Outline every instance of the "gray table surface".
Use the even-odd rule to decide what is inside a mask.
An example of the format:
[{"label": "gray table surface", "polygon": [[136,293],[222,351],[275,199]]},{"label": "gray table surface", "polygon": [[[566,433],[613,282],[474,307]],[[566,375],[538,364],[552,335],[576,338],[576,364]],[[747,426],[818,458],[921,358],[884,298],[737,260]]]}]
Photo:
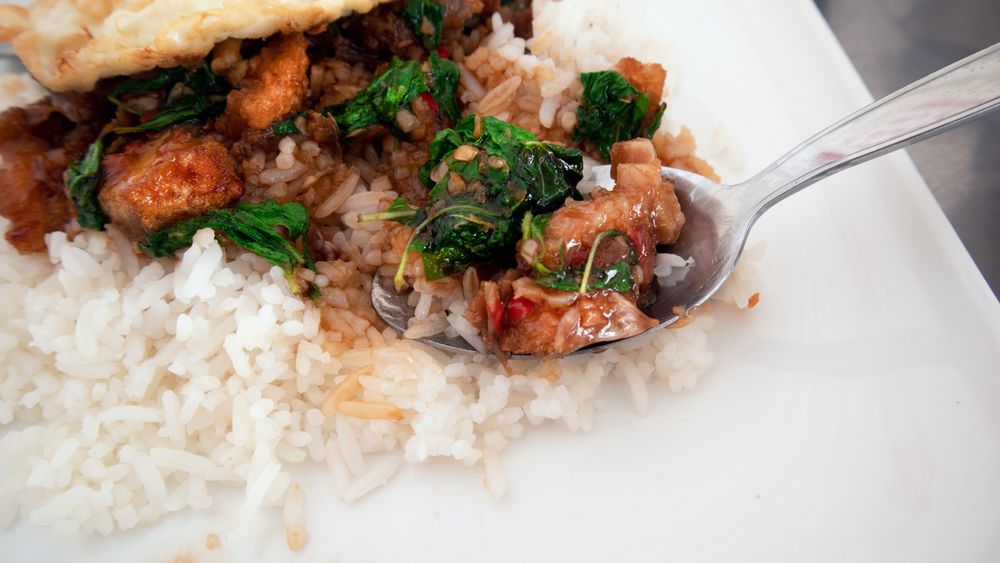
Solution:
[{"label": "gray table surface", "polygon": [[[876,99],[927,74],[1000,41],[1000,0],[814,0]],[[1000,110],[982,119],[913,146],[907,150],[953,226],[996,295],[1000,295]]]}]

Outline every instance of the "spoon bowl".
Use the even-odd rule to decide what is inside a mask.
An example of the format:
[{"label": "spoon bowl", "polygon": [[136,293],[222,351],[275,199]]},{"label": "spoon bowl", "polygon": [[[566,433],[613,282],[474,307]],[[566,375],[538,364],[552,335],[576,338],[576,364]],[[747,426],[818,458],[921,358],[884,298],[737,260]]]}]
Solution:
[{"label": "spoon bowl", "polygon": [[[732,197],[733,187],[720,185],[702,176],[678,169],[661,167],[661,177],[673,182],[686,221],[679,240],[670,248],[671,252],[680,256],[693,259],[694,264],[683,278],[670,287],[660,287],[656,301],[642,312],[661,322],[654,330],[670,325],[679,319],[677,312],[686,312],[701,305],[711,297],[726,280],[738,260],[749,224],[739,218],[740,209],[738,198]],[[385,321],[397,331],[404,332],[407,328],[408,320],[414,316],[414,308],[407,304],[407,295],[396,292],[391,279],[377,277],[373,282],[371,295],[374,308]],[[460,336],[451,337],[441,333],[420,340],[439,348],[451,351],[476,352],[475,348]],[[606,187],[614,187],[610,176],[610,166],[604,165],[593,168],[592,178],[608,178],[599,183]],[[579,350],[573,353],[596,351],[614,342],[602,342]]]},{"label": "spoon bowl", "polygon": [[[735,185],[722,185],[691,172],[665,167],[661,168],[661,177],[672,182],[686,220],[679,239],[670,249],[671,253],[693,260],[693,264],[682,279],[668,288],[660,287],[657,300],[643,312],[660,322],[652,331],[674,324],[684,314],[706,302],[724,283],[735,267],[753,225],[762,214],[784,198],[832,174],[937,134],[979,117],[1000,106],[1000,43],[951,65],[865,107],[806,140],[754,177]],[[391,286],[376,277],[372,287],[372,303],[379,315],[396,330],[405,331],[414,311]],[[465,339],[441,334],[419,340],[450,351],[476,351]],[[610,178],[610,166],[598,166],[591,172],[594,178]],[[614,342],[604,342],[574,352],[596,351]],[[598,184],[611,187],[607,181]]]}]

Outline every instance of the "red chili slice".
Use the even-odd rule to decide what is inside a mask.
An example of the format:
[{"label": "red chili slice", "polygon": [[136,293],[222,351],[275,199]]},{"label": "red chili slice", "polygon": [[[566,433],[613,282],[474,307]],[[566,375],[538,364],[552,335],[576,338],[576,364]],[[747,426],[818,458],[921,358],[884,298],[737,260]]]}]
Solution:
[{"label": "red chili slice", "polygon": [[425,92],[421,94],[420,93],[420,97],[428,106],[435,114],[439,114],[439,108],[437,103],[433,96],[429,92]]},{"label": "red chili slice", "polygon": [[523,297],[517,297],[511,299],[508,303],[506,309],[506,325],[518,322],[528,316],[536,308],[536,303]]},{"label": "red chili slice", "polygon": [[146,123],[158,114],[160,112],[157,110],[152,110],[140,116],[139,121],[142,123]]},{"label": "red chili slice", "polygon": [[437,53],[439,57],[444,58],[448,58],[448,52],[443,46],[439,46],[437,49]]}]

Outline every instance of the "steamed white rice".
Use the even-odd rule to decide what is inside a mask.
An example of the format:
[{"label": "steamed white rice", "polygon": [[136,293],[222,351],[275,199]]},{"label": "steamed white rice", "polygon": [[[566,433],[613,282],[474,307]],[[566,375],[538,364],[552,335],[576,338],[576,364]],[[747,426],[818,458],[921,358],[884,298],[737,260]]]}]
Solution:
[{"label": "steamed white rice", "polygon": [[[280,504],[298,463],[327,462],[332,484],[349,503],[389,480],[402,462],[417,463],[439,455],[486,470],[492,495],[501,496],[505,487],[498,461],[501,450],[529,427],[554,419],[573,431],[592,427],[598,390],[606,375],[625,376],[641,413],[651,401],[645,386],[656,376],[674,390],[691,388],[713,361],[705,335],[713,321],[705,315],[683,329],[662,331],[621,344],[601,354],[517,365],[519,373],[509,378],[498,365],[481,355],[452,357],[420,344],[399,340],[379,349],[328,355],[315,306],[291,294],[281,271],[248,254],[226,254],[206,228],[179,261],[149,261],[132,253],[116,233],[83,232],[70,241],[63,232],[48,235],[49,257],[22,257],[5,243],[0,244],[0,278],[3,294],[0,328],[0,423],[15,426],[0,439],[0,512],[8,524],[18,513],[31,524],[51,526],[60,532],[108,533],[155,521],[168,512],[210,507],[214,483],[246,488],[246,509]],[[372,365],[372,374],[360,377],[365,400],[392,402],[407,413],[401,422],[323,416],[319,409],[330,387],[347,373]],[[400,452],[371,464],[367,458],[379,452]]]}]

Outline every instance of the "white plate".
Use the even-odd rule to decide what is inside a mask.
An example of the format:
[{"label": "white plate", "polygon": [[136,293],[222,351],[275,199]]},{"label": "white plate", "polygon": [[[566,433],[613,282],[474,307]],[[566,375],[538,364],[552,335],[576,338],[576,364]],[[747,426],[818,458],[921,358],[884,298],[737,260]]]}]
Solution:
[{"label": "white plate", "polygon": [[[900,561],[996,561],[1000,550],[1000,308],[906,155],[896,154],[838,175],[776,207],[757,226],[754,238],[768,242],[761,305],[750,314],[720,314],[711,340],[719,362],[694,391],[672,396],[663,384],[654,385],[651,414],[636,416],[619,381],[605,386],[610,407],[598,416],[593,433],[574,434],[554,425],[534,431],[505,451],[504,464],[510,486],[508,496],[494,504],[480,486],[481,475],[442,461],[405,469],[391,485],[350,508],[338,502],[318,471],[307,483],[310,543],[294,557],[285,548],[278,511],[269,512],[250,540],[223,537],[223,548],[209,553],[202,546],[206,533],[227,531],[238,494],[206,513],[171,516],[152,528],[108,537],[59,542],[23,524],[0,535],[4,560],[167,561],[186,553],[196,561],[263,559],[313,561]],[[625,3],[637,34],[667,34],[681,63],[676,102],[677,121],[699,121],[700,108],[708,108],[745,148],[748,172],[758,169],[806,136],[870,101],[870,96],[814,6],[809,0],[662,2],[648,0]],[[713,134],[709,120],[696,128],[703,142]]]}]

